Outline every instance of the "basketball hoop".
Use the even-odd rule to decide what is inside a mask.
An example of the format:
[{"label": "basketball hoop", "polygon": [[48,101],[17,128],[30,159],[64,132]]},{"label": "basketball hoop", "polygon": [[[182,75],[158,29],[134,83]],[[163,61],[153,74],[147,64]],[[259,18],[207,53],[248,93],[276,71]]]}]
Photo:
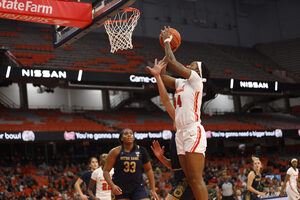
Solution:
[{"label": "basketball hoop", "polygon": [[108,34],[111,47],[111,52],[113,53],[117,51],[118,50],[132,49],[133,48],[132,41],[132,33],[137,24],[137,22],[140,16],[140,12],[138,9],[132,8],[126,8],[120,12],[112,18],[107,20],[104,24],[107,34]]}]

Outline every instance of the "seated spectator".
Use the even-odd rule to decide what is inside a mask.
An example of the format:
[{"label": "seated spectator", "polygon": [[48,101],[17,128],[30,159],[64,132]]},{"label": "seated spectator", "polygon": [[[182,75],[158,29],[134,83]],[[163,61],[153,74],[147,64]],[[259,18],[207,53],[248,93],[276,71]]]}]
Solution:
[{"label": "seated spectator", "polygon": [[274,188],[275,187],[270,186],[272,187],[269,187],[269,191],[266,193],[268,197],[271,197],[278,196],[278,194],[277,196]]},{"label": "seated spectator", "polygon": [[246,182],[247,178],[247,177],[244,172],[244,171],[238,175],[239,180],[242,182]]}]

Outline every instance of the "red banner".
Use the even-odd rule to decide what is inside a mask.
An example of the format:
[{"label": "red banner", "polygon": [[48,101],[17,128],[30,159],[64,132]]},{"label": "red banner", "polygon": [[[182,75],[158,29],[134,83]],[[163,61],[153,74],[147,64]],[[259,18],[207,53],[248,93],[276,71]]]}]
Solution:
[{"label": "red banner", "polygon": [[31,22],[49,24],[82,28],[88,25],[92,22],[92,4],[88,3],[68,1],[50,0],[0,0],[0,18],[5,18],[15,20],[27,21]]}]

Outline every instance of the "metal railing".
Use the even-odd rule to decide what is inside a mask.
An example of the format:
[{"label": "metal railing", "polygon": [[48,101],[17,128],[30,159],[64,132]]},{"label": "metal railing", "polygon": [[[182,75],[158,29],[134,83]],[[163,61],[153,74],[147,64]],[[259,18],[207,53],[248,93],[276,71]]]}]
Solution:
[{"label": "metal railing", "polygon": [[4,94],[5,93],[0,92],[0,103],[7,107],[12,108],[19,108],[20,106],[18,105],[12,100]]},{"label": "metal railing", "polygon": [[126,93],[122,92],[123,93],[113,96],[115,97],[110,98],[110,104],[111,108],[113,108],[117,107],[120,103],[126,99],[128,99],[130,97],[129,94],[130,93]]}]

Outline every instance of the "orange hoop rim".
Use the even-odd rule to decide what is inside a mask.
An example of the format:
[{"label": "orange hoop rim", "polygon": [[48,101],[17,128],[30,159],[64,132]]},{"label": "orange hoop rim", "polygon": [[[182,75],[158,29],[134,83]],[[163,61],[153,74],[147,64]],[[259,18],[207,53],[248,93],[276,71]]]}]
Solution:
[{"label": "orange hoop rim", "polygon": [[128,12],[134,12],[139,13],[136,16],[128,18],[128,19],[117,20],[113,20],[109,19],[103,23],[106,24],[111,24],[123,22],[130,21],[134,20],[139,18],[140,14],[140,11],[138,9],[130,7],[129,7],[127,8],[126,8],[120,11],[120,13],[123,12],[123,13]]}]

